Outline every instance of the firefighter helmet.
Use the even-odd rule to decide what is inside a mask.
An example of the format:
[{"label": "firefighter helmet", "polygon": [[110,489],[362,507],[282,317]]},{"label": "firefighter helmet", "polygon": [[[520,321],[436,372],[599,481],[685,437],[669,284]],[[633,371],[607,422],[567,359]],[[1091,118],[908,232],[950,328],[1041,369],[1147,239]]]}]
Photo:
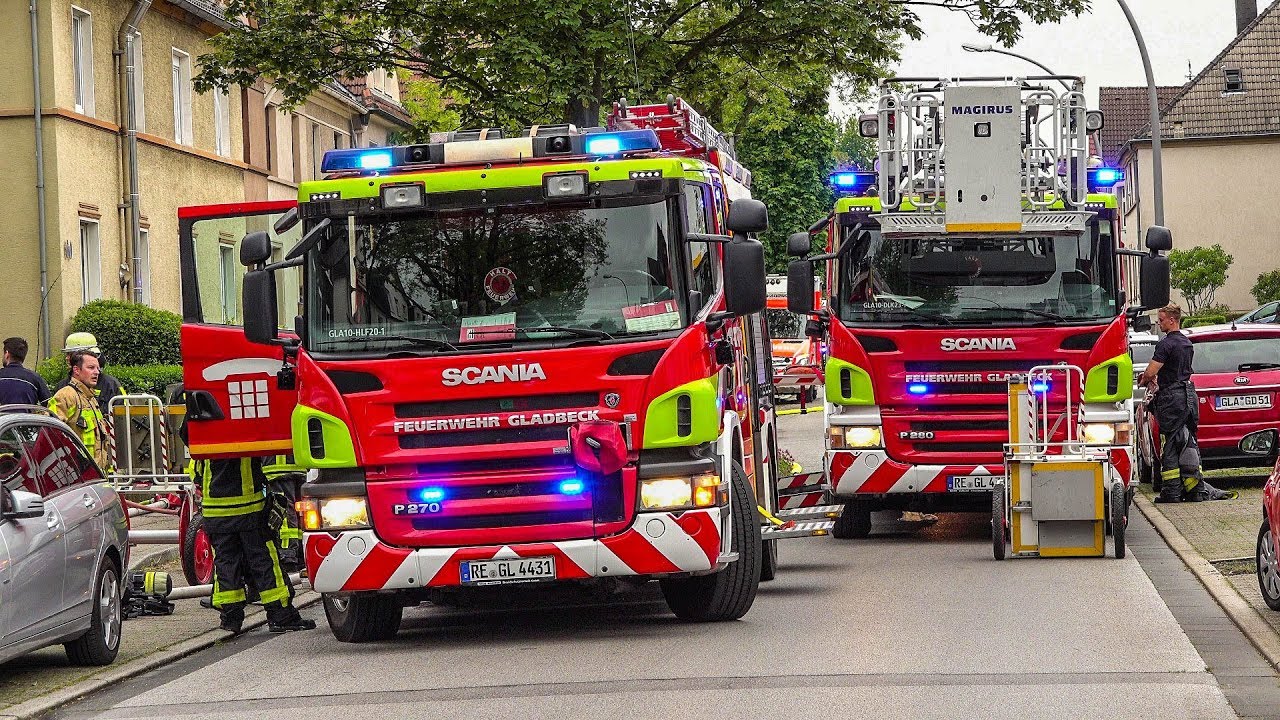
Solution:
[{"label": "firefighter helmet", "polygon": [[74,332],[67,337],[65,346],[63,350],[64,353],[83,352],[87,352],[97,355],[101,354],[101,350],[98,346],[96,338],[93,334],[86,332]]}]

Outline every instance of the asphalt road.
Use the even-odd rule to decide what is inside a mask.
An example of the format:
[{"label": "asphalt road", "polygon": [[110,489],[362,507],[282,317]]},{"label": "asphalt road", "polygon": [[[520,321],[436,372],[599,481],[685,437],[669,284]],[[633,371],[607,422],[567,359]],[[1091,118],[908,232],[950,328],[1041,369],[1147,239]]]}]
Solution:
[{"label": "asphalt road", "polygon": [[[392,643],[361,646],[341,645],[323,628],[314,632],[275,636],[258,631],[65,709],[57,717],[208,718],[342,717],[346,720],[400,718],[762,718],[1237,718],[1224,691],[1134,555],[1126,559],[992,561],[985,516],[945,516],[936,526],[914,531],[888,517],[871,540],[809,539],[784,543],[779,579],[763,586],[752,611],[740,622],[713,625],[687,625],[672,619],[654,593],[632,596],[624,604],[546,603],[531,609],[484,611],[422,607],[407,612],[404,630]],[[785,417],[781,444],[808,469],[817,469],[821,442],[821,415]]]}]

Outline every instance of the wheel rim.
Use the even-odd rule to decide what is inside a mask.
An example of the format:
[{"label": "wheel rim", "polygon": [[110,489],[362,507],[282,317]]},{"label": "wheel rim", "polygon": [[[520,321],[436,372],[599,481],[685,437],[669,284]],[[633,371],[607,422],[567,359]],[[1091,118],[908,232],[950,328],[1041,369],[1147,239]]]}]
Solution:
[{"label": "wheel rim", "polygon": [[335,597],[327,598],[327,599],[334,611],[341,614],[346,613],[349,605],[349,601],[347,598]]},{"label": "wheel rim", "polygon": [[121,614],[119,583],[113,570],[109,569],[104,572],[98,600],[99,610],[99,616],[103,631],[103,639],[105,647],[109,650],[115,650],[120,638]]},{"label": "wheel rim", "polygon": [[1260,542],[1258,557],[1259,576],[1262,581],[1263,590],[1271,599],[1280,598],[1280,573],[1277,568],[1276,561],[1276,555],[1272,533],[1269,528],[1264,534]]},{"label": "wheel rim", "polygon": [[194,542],[193,557],[195,573],[199,584],[210,584],[213,579],[214,567],[213,550],[206,531],[202,527],[197,529]]}]

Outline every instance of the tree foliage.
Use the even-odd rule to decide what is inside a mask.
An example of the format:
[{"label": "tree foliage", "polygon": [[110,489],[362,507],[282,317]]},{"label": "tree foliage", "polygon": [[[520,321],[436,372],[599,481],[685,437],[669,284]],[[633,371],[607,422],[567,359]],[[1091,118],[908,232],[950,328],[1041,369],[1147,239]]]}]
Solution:
[{"label": "tree foliage", "polygon": [[1218,244],[1209,247],[1196,247],[1186,250],[1174,250],[1169,253],[1170,271],[1170,284],[1182,294],[1187,303],[1188,314],[1193,316],[1213,306],[1216,291],[1224,285],[1228,277],[1228,270],[1235,259]]},{"label": "tree foliage", "polygon": [[1280,270],[1272,270],[1260,274],[1251,290],[1252,294],[1259,305],[1280,300]]}]

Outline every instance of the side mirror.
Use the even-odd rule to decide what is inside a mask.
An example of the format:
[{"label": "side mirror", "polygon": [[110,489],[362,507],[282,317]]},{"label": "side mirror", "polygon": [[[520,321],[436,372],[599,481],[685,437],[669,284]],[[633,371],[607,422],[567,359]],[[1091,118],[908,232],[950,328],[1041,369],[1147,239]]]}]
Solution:
[{"label": "side mirror", "polygon": [[260,344],[273,344],[278,337],[278,312],[276,300],[276,286],[274,273],[264,270],[250,270],[244,276],[243,285],[244,333],[249,342]]},{"label": "side mirror", "polygon": [[42,497],[34,493],[18,490],[14,490],[9,493],[9,501],[8,506],[3,513],[3,518],[16,520],[25,519],[33,519],[43,517],[45,513],[45,505]]},{"label": "side mirror", "polygon": [[274,222],[273,229],[277,235],[282,235],[297,225],[300,220],[298,208],[296,207],[291,208]]},{"label": "side mirror", "polygon": [[1170,272],[1169,261],[1167,257],[1158,255],[1148,255],[1141,258],[1140,274],[1141,292],[1141,303],[1144,307],[1149,309],[1162,307],[1168,304],[1170,296]]},{"label": "side mirror", "polygon": [[1240,451],[1248,455],[1267,456],[1274,454],[1276,448],[1277,430],[1269,429],[1250,433],[1243,437],[1239,444]]},{"label": "side mirror", "polygon": [[735,316],[744,316],[763,311],[766,305],[765,253],[763,244],[758,241],[736,233],[731,242],[724,245],[724,288],[727,311]]},{"label": "side mirror", "polygon": [[1146,237],[1146,245],[1148,250],[1155,252],[1167,251],[1172,249],[1172,235],[1168,228],[1163,226],[1153,225],[1148,230]]},{"label": "side mirror", "polygon": [[791,312],[803,315],[807,315],[813,312],[815,289],[812,263],[804,260],[798,260],[789,262],[787,280],[788,308]]},{"label": "side mirror", "polygon": [[732,235],[745,234],[754,234],[766,231],[769,226],[767,209],[765,203],[754,199],[741,198],[731,201],[727,221],[727,229]]},{"label": "side mirror", "polygon": [[269,234],[263,230],[247,234],[242,241],[240,248],[240,261],[243,266],[250,267],[266,263],[271,257],[272,247]]},{"label": "side mirror", "polygon": [[802,258],[808,255],[812,250],[812,237],[806,232],[799,232],[789,236],[787,242],[787,251],[789,256],[798,258]]}]

